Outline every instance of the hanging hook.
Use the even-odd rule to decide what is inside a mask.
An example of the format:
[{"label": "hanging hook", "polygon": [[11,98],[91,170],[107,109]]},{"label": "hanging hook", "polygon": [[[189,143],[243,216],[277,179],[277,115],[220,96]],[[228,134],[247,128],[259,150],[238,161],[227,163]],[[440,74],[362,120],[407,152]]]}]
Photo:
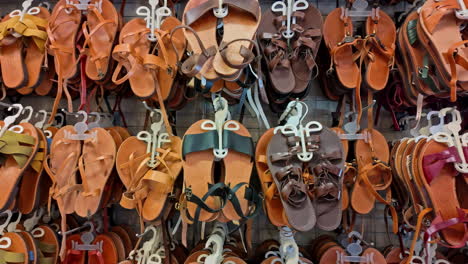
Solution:
[{"label": "hanging hook", "polygon": [[26,110],[30,112],[28,113],[27,117],[20,121],[19,123],[29,123],[32,117],[34,109],[30,106],[26,106],[26,108],[25,106],[22,112],[22,114],[25,114]]},{"label": "hanging hook", "polygon": [[35,116],[36,118],[40,115],[43,115],[42,119],[34,125],[37,129],[38,128],[42,130],[43,129],[45,124],[47,120],[48,115],[47,111],[43,110],[39,110],[38,113],[37,112]]}]

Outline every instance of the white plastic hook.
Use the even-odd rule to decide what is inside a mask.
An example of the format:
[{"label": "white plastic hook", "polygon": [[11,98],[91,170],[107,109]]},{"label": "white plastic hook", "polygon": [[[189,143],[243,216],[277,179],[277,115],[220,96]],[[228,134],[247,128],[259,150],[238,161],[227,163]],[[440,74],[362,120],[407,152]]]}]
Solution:
[{"label": "white plastic hook", "polygon": [[101,115],[97,112],[91,112],[90,115],[95,117],[95,120],[92,122],[88,124],[88,129],[92,129],[94,128],[101,127],[100,120],[101,122]]},{"label": "white plastic hook", "polygon": [[43,110],[39,110],[38,113],[37,112],[35,116],[36,118],[40,115],[42,115],[42,119],[40,121],[36,122],[34,126],[42,130],[43,129],[48,117],[48,115],[47,111]]},{"label": "white plastic hook", "polygon": [[7,217],[4,223],[0,225],[0,235],[4,235],[5,231],[5,229],[10,223],[11,219],[13,215],[12,211],[11,210],[7,210],[1,213],[0,214],[1,215],[7,214]]},{"label": "white plastic hook", "polygon": [[36,210],[32,216],[24,221],[23,225],[25,229],[25,231],[29,232],[33,230],[37,225],[44,214],[44,210],[45,209],[41,208],[37,210]]},{"label": "white plastic hook", "polygon": [[[78,3],[76,3],[76,0],[66,0],[67,5],[71,5],[75,6],[77,10],[82,11],[86,11],[89,9],[87,8],[93,7],[97,9],[101,14],[102,12],[102,0],[97,1],[93,4],[92,5],[91,0],[78,0]],[[65,11],[69,14],[72,12],[66,9]]]},{"label": "white plastic hook", "polygon": [[15,221],[9,223],[7,227],[7,231],[10,232],[18,232],[19,230],[18,231],[17,227],[21,219],[22,215],[19,211],[18,214],[18,215]]},{"label": "white plastic hook", "polygon": [[22,114],[25,114],[26,111],[28,111],[28,115],[24,119],[19,122],[20,123],[29,123],[30,119],[31,120],[33,113],[34,110],[33,109],[31,106],[27,106],[23,108]]},{"label": "white plastic hook", "polygon": [[21,114],[23,110],[23,106],[20,104],[14,104],[8,108],[8,111],[10,111],[14,108],[16,108],[19,110],[14,115],[8,116],[3,120],[4,122],[4,126],[1,128],[0,133],[0,137],[4,135],[4,134],[8,129],[16,120]]},{"label": "white plastic hook", "polygon": [[291,15],[295,12],[305,10],[309,7],[309,3],[304,0],[284,0],[284,2],[280,0],[274,3],[270,9],[274,12],[279,12],[286,17],[286,20],[282,22],[282,26],[284,26],[287,28],[282,32],[283,38],[290,39],[294,37],[295,33],[292,29],[292,25],[296,23],[296,18]]},{"label": "white plastic hook", "polygon": [[468,18],[468,10],[465,4],[464,0],[457,0],[460,7],[460,9],[456,10],[455,11],[456,17],[463,20],[467,20]]},{"label": "white plastic hook", "polygon": [[228,14],[228,10],[227,6],[224,6],[224,1],[222,0],[218,0],[218,8],[213,9],[213,11],[214,15],[218,18],[223,18],[227,16]]},{"label": "white plastic hook", "polygon": [[[17,9],[9,13],[10,17],[20,16],[20,21],[22,22],[24,19],[24,17],[26,14],[31,15],[36,15],[40,13],[40,9],[37,7],[30,8],[32,4],[33,0],[27,0],[22,2],[22,10]],[[13,36],[17,37],[21,37],[21,34],[15,32],[14,31]]]},{"label": "white plastic hook", "polygon": [[147,27],[150,31],[147,37],[151,42],[156,42],[157,38],[155,34],[155,30],[160,28],[162,22],[165,17],[171,16],[172,12],[170,8],[168,8],[167,4],[167,0],[164,0],[163,6],[157,8],[159,1],[157,0],[148,0],[150,7],[144,6],[140,6],[136,11],[137,15],[143,16],[146,22]]}]

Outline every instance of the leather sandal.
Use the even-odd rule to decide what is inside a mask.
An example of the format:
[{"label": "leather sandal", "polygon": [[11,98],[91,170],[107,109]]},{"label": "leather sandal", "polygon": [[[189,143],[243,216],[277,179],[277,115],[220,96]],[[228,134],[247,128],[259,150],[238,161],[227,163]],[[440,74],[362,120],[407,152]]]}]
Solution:
[{"label": "leather sandal", "polygon": [[[389,148],[383,135],[375,129],[366,129],[361,132],[367,135],[367,140],[356,140],[355,152],[358,168],[358,176],[351,195],[351,205],[356,212],[362,214],[367,214],[375,207],[375,199],[388,206],[391,211],[393,220],[397,221],[397,217],[395,209],[391,204],[391,196],[390,187],[392,180],[391,168],[387,165],[389,161]],[[386,198],[381,197],[377,191],[386,191]],[[397,230],[396,221],[394,227],[395,234]]]},{"label": "leather sandal", "polygon": [[320,11],[313,5],[310,3],[308,9],[303,12],[299,11],[295,12],[298,15],[303,15],[302,19],[298,18],[299,22],[293,30],[298,34],[297,38],[292,44],[291,68],[295,76],[295,87],[292,91],[292,93],[297,94],[303,93],[308,88],[310,81],[318,75],[318,67],[315,61],[322,38],[322,28],[323,20]]},{"label": "leather sandal", "polygon": [[157,149],[159,156],[157,156],[158,165],[153,169],[147,171],[141,180],[141,184],[145,186],[148,189],[145,202],[144,202],[142,210],[142,216],[145,221],[153,221],[161,217],[164,208],[168,205],[167,200],[169,196],[173,193],[174,184],[182,169],[182,140],[178,137],[174,136],[170,138],[171,142],[164,145],[159,149]]},{"label": "leather sandal", "polygon": [[185,216],[185,221],[191,222],[188,218],[188,216],[200,221],[207,222],[215,220],[222,209],[222,199],[220,191],[224,184],[215,184],[213,177],[213,169],[215,158],[213,152],[214,144],[217,133],[215,130],[207,131],[202,128],[202,123],[207,120],[200,120],[190,126],[183,138],[183,158],[184,180],[184,189],[180,203],[183,208],[181,208],[181,213],[185,214],[185,208],[189,215]]},{"label": "leather sandal", "polygon": [[[313,228],[316,223],[316,213],[308,193],[307,187],[304,182],[302,170],[302,162],[297,159],[294,147],[296,144],[294,136],[289,138],[280,133],[276,133],[272,138],[268,146],[267,153],[267,163],[279,193],[284,208],[284,212],[288,219],[289,224],[295,229],[301,231],[307,231]],[[301,217],[306,213],[309,217],[307,218]]]},{"label": "leather sandal", "polygon": [[227,135],[227,144],[229,151],[227,155],[223,160],[224,168],[224,183],[228,192],[226,204],[222,211],[223,215],[228,219],[232,221],[245,220],[254,216],[260,207],[260,199],[257,193],[249,184],[251,180],[252,170],[254,164],[252,158],[254,155],[254,146],[250,132],[241,123],[234,121],[230,124],[224,124],[228,126],[237,125],[240,129],[233,131],[224,131]]},{"label": "leather sandal", "polygon": [[467,58],[468,56],[464,47],[466,43],[459,29],[460,20],[456,17],[455,10],[460,9],[459,2],[452,0],[445,0],[441,1],[433,0],[425,2],[420,11],[417,29],[418,36],[421,42],[430,55],[432,60],[436,66],[442,80],[450,89],[450,99],[453,103],[456,99],[456,94],[458,90],[466,90],[468,86]]},{"label": "leather sandal", "polygon": [[[3,195],[0,196],[0,211],[4,211],[14,204],[14,201],[18,192],[20,181],[24,172],[33,160],[39,147],[39,136],[35,127],[28,123],[23,123],[18,126],[24,130],[20,133],[8,130],[0,138],[0,156],[2,157],[0,165],[0,174],[5,176],[0,184]],[[0,121],[0,127],[4,125],[3,121]]]},{"label": "leather sandal", "polygon": [[107,0],[100,1],[100,10],[92,3],[98,1],[91,1],[89,5],[86,20],[82,25],[82,29],[85,40],[82,50],[82,54],[87,54],[86,67],[85,65],[86,76],[91,79],[96,81],[100,81],[104,79],[109,71],[111,56],[114,43],[120,26],[119,15],[111,1]]},{"label": "leather sandal", "polygon": [[122,240],[120,237],[120,236],[113,232],[108,232],[104,234],[112,239],[117,250],[118,262],[124,261],[126,259],[125,248]]},{"label": "leather sandal", "polygon": [[351,89],[357,88],[360,81],[360,70],[356,62],[357,58],[357,54],[353,53],[353,47],[357,47],[360,40],[357,38],[353,37],[353,25],[350,17],[341,19],[342,8],[337,8],[329,13],[323,25],[323,37],[326,45],[330,53],[331,59],[330,69],[336,72],[337,77],[342,85],[346,88]]},{"label": "leather sandal", "polygon": [[[67,227],[67,220],[66,215],[74,213],[76,200],[79,191],[81,187],[77,183],[76,174],[78,170],[78,163],[81,153],[81,142],[68,139],[64,136],[68,133],[75,133],[75,130],[73,126],[65,126],[59,130],[53,139],[50,148],[50,154],[48,159],[44,163],[44,168],[50,177],[53,183],[49,193],[49,209],[52,197],[57,203],[61,216],[61,228],[62,232],[65,232]],[[65,244],[67,240],[66,235],[62,235],[62,244],[60,254],[62,260],[65,258],[66,248]]]},{"label": "leather sandal", "polygon": [[[158,55],[149,54],[144,57],[144,66],[156,70],[156,79],[161,91],[161,96],[163,101],[167,100],[171,92],[175,80],[176,74],[178,71],[179,58],[178,54],[183,54],[185,51],[185,40],[183,32],[181,31],[174,32],[174,34],[170,34],[173,29],[181,25],[181,23],[176,17],[168,17],[163,22],[159,31],[154,34],[157,36],[158,51]],[[157,101],[156,95],[152,98]]]},{"label": "leather sandal", "polygon": [[[112,77],[114,83],[119,85],[129,80],[131,88],[135,95],[143,99],[147,99],[151,97],[155,94],[155,83],[156,81],[150,71],[144,67],[143,63],[145,55],[149,54],[150,50],[150,43],[147,37],[149,30],[146,26],[146,22],[142,19],[136,18],[126,23],[122,29],[119,36],[119,44],[115,46],[112,55],[113,57],[118,63]],[[120,76],[123,67],[127,72],[124,76]]]},{"label": "leather sandal", "polygon": [[377,17],[368,16],[366,23],[366,36],[363,48],[367,54],[363,54],[366,67],[366,73],[365,80],[370,89],[379,91],[384,89],[386,87],[389,77],[390,70],[393,66],[394,62],[395,45],[396,37],[396,27],[393,21],[393,19],[380,9]]},{"label": "leather sandal", "polygon": [[102,243],[102,252],[100,251],[88,251],[87,253],[88,257],[87,264],[91,264],[112,263],[118,263],[118,250],[112,238],[104,234],[101,234],[95,237],[93,244]]},{"label": "leather sandal", "polygon": [[75,242],[83,243],[81,241],[81,235],[79,234],[74,234],[72,235],[71,235],[66,238],[66,242],[62,240],[62,244],[65,244],[67,249],[65,255],[64,253],[63,263],[72,264],[85,264],[86,258],[86,252],[72,249],[72,243]]},{"label": "leather sandal", "polygon": [[95,137],[88,139],[83,142],[82,155],[78,161],[80,174],[82,181],[82,189],[76,199],[74,211],[81,217],[88,217],[95,214],[100,207],[105,186],[114,167],[116,152],[116,147],[111,135],[104,128],[95,128],[90,131],[91,134],[95,134]]},{"label": "leather sandal", "polygon": [[18,92],[22,94],[29,94],[33,92],[35,88],[41,84],[42,80],[47,73],[45,72],[43,67],[45,56],[47,56],[45,49],[45,44],[47,37],[46,26],[47,28],[47,20],[49,19],[50,15],[49,11],[45,8],[39,7],[40,12],[34,16],[26,15],[26,19],[30,19],[27,21],[23,20],[22,24],[26,26],[25,33],[29,31],[32,32],[36,32],[31,37],[25,40],[25,63],[27,72],[28,80],[24,87],[18,89]]},{"label": "leather sandal", "polygon": [[[213,60],[213,67],[217,74],[225,78],[231,78],[238,75],[239,69],[246,67],[245,62],[248,58],[253,56],[250,50],[252,46],[250,42],[238,40],[250,40],[254,39],[261,19],[261,12],[258,0],[239,1],[231,0],[226,0],[222,3],[229,10],[227,15],[222,18],[223,24],[223,38],[219,47],[219,51],[215,56]],[[218,8],[219,2],[214,0],[211,0],[206,3],[210,3],[209,9],[210,13],[213,8]]]},{"label": "leather sandal", "polygon": [[44,160],[47,155],[47,139],[42,131],[36,128],[37,132],[39,141],[38,149],[33,159],[27,168],[23,173],[18,195],[17,200],[17,206],[19,211],[24,215],[32,213],[38,206],[41,193],[41,188],[40,184],[42,180],[43,175],[43,164]]},{"label": "leather sandal", "polygon": [[285,218],[284,209],[279,196],[278,190],[270,172],[268,167],[267,160],[267,148],[274,134],[273,131],[273,127],[264,133],[257,142],[255,156],[256,165],[257,173],[259,176],[263,192],[265,196],[264,203],[265,212],[269,219],[271,223],[275,226],[280,227],[289,225],[287,218]]},{"label": "leather sandal", "polygon": [[29,250],[26,242],[20,234],[16,233],[8,232],[3,235],[0,239],[7,238],[11,240],[11,246],[6,249],[0,249],[0,261],[7,263],[14,263],[29,264]]},{"label": "leather sandal", "polygon": [[119,226],[114,226],[111,228],[111,232],[114,233],[119,236],[124,248],[124,257],[129,256],[130,252],[133,250],[134,246],[134,245],[130,237],[130,235],[123,227]]},{"label": "leather sandal", "polygon": [[22,238],[26,244],[28,251],[28,255],[29,263],[31,263],[36,264],[38,259],[38,249],[34,239],[30,233],[23,231],[19,231],[21,232],[17,232]]},{"label": "leather sandal", "polygon": [[262,20],[259,26],[257,35],[258,37],[258,42],[262,51],[264,59],[268,69],[267,71],[269,80],[274,91],[280,94],[288,94],[292,92],[296,86],[296,80],[291,65],[288,54],[288,47],[287,42],[283,40],[275,21],[276,17],[272,11],[268,10],[262,16]]},{"label": "leather sandal", "polygon": [[56,233],[50,227],[45,225],[42,225],[37,228],[43,231],[43,235],[38,237],[34,236],[34,232],[32,233],[36,241],[39,257],[39,264],[46,263],[57,263],[58,259],[59,251],[59,240]]},{"label": "leather sandal", "polygon": [[[445,241],[452,246],[457,246],[466,243],[466,226],[463,222],[453,221],[453,219],[457,219],[465,214],[461,212],[461,208],[457,195],[457,191],[455,188],[455,184],[458,173],[453,167],[448,165],[452,161],[456,161],[458,156],[457,150],[453,147],[449,148],[443,143],[439,143],[431,139],[422,147],[418,164],[419,170],[424,187],[430,198],[435,217],[432,224],[440,233]],[[444,221],[452,221],[452,224],[444,224]]]},{"label": "leather sandal", "polygon": [[343,181],[343,176],[345,159],[343,147],[337,134],[327,128],[323,128],[318,136],[320,137],[319,148],[313,153],[319,157],[309,163],[309,170],[314,173],[313,185],[313,189],[310,194],[315,209],[317,221],[317,227],[323,230],[330,231],[336,229],[340,224],[341,220],[342,202],[340,201],[341,197]]}]

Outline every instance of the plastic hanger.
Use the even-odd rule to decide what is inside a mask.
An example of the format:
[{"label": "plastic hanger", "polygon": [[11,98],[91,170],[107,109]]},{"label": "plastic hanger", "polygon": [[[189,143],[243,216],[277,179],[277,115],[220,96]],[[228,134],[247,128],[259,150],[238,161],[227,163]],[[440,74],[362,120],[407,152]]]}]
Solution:
[{"label": "plastic hanger", "polygon": [[100,241],[95,244],[92,244],[95,238],[94,231],[94,226],[91,222],[87,222],[84,224],[86,224],[90,227],[89,231],[83,233],[80,237],[80,240],[84,243],[82,244],[78,243],[78,241],[72,241],[72,248],[73,250],[86,251],[97,251],[102,252],[103,250],[103,241]]},{"label": "plastic hanger", "polygon": [[161,7],[157,8],[159,1],[157,0],[150,0],[148,1],[150,8],[146,6],[140,6],[136,11],[137,15],[145,17],[146,24],[148,29],[150,29],[150,32],[147,37],[152,43],[158,40],[155,34],[155,30],[160,28],[161,25],[164,18],[172,15],[172,11],[168,8],[167,4],[167,0],[163,0],[163,4]]},{"label": "plastic hanger", "polygon": [[96,119],[92,122],[88,124],[88,129],[90,130],[94,128],[102,127],[100,123],[101,119],[101,117],[100,113],[96,112],[92,112],[88,115],[96,117],[94,118]]},{"label": "plastic hanger", "polygon": [[42,207],[34,212],[32,216],[24,221],[23,225],[25,229],[25,231],[29,232],[33,230],[37,225],[44,214],[44,210]]},{"label": "plastic hanger", "polygon": [[[274,129],[274,135],[280,131],[283,135],[288,136],[295,136],[300,138],[300,142],[296,142],[296,146],[301,146],[301,150],[296,154],[299,160],[306,162],[310,161],[313,157],[313,152],[307,151],[306,137],[310,137],[311,133],[319,132],[324,128],[320,123],[316,121],[312,121],[308,123],[304,126],[302,123],[308,112],[308,107],[305,103],[293,101],[288,104],[288,108],[296,107],[296,112],[288,118],[287,123],[283,126],[279,126]],[[303,115],[302,109],[298,108],[299,103],[305,111]],[[293,121],[289,121],[290,118]]]},{"label": "plastic hanger", "polygon": [[89,133],[85,133],[89,131],[89,129],[87,123],[88,118],[88,114],[84,111],[80,111],[76,114],[81,115],[83,115],[83,119],[81,122],[77,122],[74,126],[74,128],[76,132],[76,134],[72,134],[68,131],[65,131],[65,137],[66,139],[75,140],[85,140],[95,138],[97,135],[97,131],[93,131]]},{"label": "plastic hanger", "polygon": [[18,231],[17,227],[21,219],[22,215],[19,211],[18,214],[18,215],[15,221],[10,222],[7,227],[7,231],[10,232],[18,232],[19,230]]},{"label": "plastic hanger", "polygon": [[214,122],[210,120],[205,121],[200,125],[203,130],[211,131],[216,130],[218,133],[218,146],[212,150],[217,161],[224,159],[228,153],[228,149],[223,147],[223,131],[236,131],[240,129],[239,124],[229,119],[230,119],[230,115],[227,100],[222,97],[217,97],[213,100],[213,104],[215,111],[215,120]]},{"label": "plastic hanger", "polygon": [[[1,128],[0,133],[0,137],[4,135],[5,132],[9,129],[11,125],[15,123],[16,119],[20,116],[23,110],[23,106],[20,104],[14,104],[8,107],[8,111],[10,111],[14,108],[17,108],[18,110],[16,114],[8,116],[3,120],[4,122],[4,126]],[[21,131],[17,133],[22,133],[22,131]],[[21,126],[20,128],[22,128]]]},{"label": "plastic hanger", "polygon": [[[367,140],[367,134],[356,133],[360,130],[360,124],[358,124],[357,119],[357,114],[354,110],[353,112],[349,112],[345,113],[345,119],[349,119],[351,116],[351,121],[347,122],[343,125],[343,130],[347,133],[339,134],[339,138],[346,140],[352,141],[357,140]],[[367,110],[373,111],[370,109],[372,109],[376,102],[376,100],[373,100],[372,104],[366,106],[362,108],[362,112],[363,112]]]},{"label": "plastic hanger", "polygon": [[43,110],[39,110],[36,114],[35,116],[36,118],[41,115],[42,115],[42,119],[40,121],[36,122],[34,126],[42,130],[44,129],[44,126],[47,121],[48,115],[47,111]]},{"label": "plastic hanger", "polygon": [[[36,15],[40,13],[40,9],[37,7],[30,8],[32,4],[33,0],[27,0],[22,2],[22,10],[17,9],[10,12],[9,16],[12,17],[20,16],[20,19],[18,19],[22,22],[24,19],[24,17],[26,14],[31,15]],[[21,34],[17,32],[13,32],[12,35],[17,38],[21,37],[22,36]]]},{"label": "plastic hanger", "polygon": [[221,19],[222,18],[226,17],[228,14],[228,10],[227,6],[224,6],[224,1],[222,0],[218,0],[218,8],[213,9],[213,12],[216,17]]},{"label": "plastic hanger", "polygon": [[459,5],[460,5],[460,9],[456,10],[455,11],[456,17],[463,20],[467,20],[468,18],[468,10],[464,1],[465,0],[457,0]]},{"label": "plastic hanger", "polygon": [[18,123],[29,123],[32,117],[34,109],[30,106],[26,106],[25,108],[24,106],[24,110],[23,108],[22,114],[25,114],[26,111],[28,111],[28,115]]},{"label": "plastic hanger", "polygon": [[170,143],[170,137],[168,133],[162,132],[163,124],[162,112],[158,109],[152,109],[148,107],[145,102],[144,106],[148,108],[151,112],[150,116],[153,117],[156,112],[162,118],[157,122],[152,123],[150,127],[151,132],[146,131],[142,131],[137,134],[137,138],[142,141],[146,142],[147,146],[147,153],[151,153],[150,159],[147,163],[148,167],[154,168],[158,166],[159,162],[156,157],[159,156],[159,152],[157,152],[157,149],[162,147],[163,143]]},{"label": "plastic hanger", "polygon": [[292,29],[292,25],[296,23],[296,17],[293,17],[292,14],[297,11],[307,10],[310,4],[305,0],[287,0],[281,1],[281,0],[273,3],[271,10],[274,12],[278,12],[282,14],[282,16],[286,16],[286,21],[282,21],[282,26],[287,28],[282,33],[283,37],[289,40],[294,37],[295,33]]},{"label": "plastic hanger", "polygon": [[380,8],[378,7],[374,7],[373,6],[371,10],[365,10],[367,9],[369,5],[368,1],[364,0],[357,0],[352,3],[352,8],[346,7],[341,7],[342,11],[342,15],[341,16],[342,18],[351,17],[371,17],[374,19],[380,19],[379,14]]},{"label": "plastic hanger", "polygon": [[157,229],[156,227],[151,225],[146,227],[144,232],[141,234],[136,236],[141,238],[142,237],[151,232],[153,234],[152,235],[149,240],[143,243],[143,245],[140,250],[141,250],[138,255],[141,256],[137,263],[146,263],[150,256],[153,248],[159,248],[161,244],[161,239],[162,233],[159,226]]},{"label": "plastic hanger", "polygon": [[[66,4],[69,5],[75,6],[79,11],[87,11],[89,7],[95,7],[101,14],[102,12],[102,0],[96,1],[95,3],[91,3],[91,0],[78,0],[78,3],[76,3],[76,0],[66,0]],[[71,10],[65,9],[65,10],[69,15],[71,12]]]},{"label": "plastic hanger", "polygon": [[7,215],[5,222],[0,225],[0,236],[3,236],[5,232],[5,228],[10,224],[11,219],[13,215],[12,211],[11,210],[7,210],[1,213],[0,214],[1,215]]},{"label": "plastic hanger", "polygon": [[362,240],[362,238],[361,234],[355,231],[353,231],[348,234],[348,238],[356,238],[355,242],[351,243],[347,245],[346,250],[350,255],[345,255],[341,252],[336,251],[337,255],[337,264],[352,263],[352,262],[357,263],[368,263],[366,264],[374,263],[373,256],[373,254],[367,254],[363,256],[359,256],[363,251],[361,244]]}]

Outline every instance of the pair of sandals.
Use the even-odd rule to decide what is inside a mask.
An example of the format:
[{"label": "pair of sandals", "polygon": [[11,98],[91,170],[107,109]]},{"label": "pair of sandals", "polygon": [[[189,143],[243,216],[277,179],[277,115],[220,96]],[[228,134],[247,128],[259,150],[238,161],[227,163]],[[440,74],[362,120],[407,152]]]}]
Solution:
[{"label": "pair of sandals", "polygon": [[315,61],[322,38],[322,26],[323,22],[321,12],[314,6],[310,3],[309,6],[305,11],[295,11],[292,15],[297,22],[291,26],[294,33],[293,39],[286,39],[283,34],[286,29],[285,24],[286,16],[274,12],[269,10],[264,13],[257,34],[258,42],[262,51],[266,66],[271,88],[268,93],[275,103],[284,103],[289,101],[288,98],[302,98],[306,96],[309,83],[318,73],[317,65]]},{"label": "pair of sandals", "polygon": [[276,226],[290,226],[299,231],[309,231],[316,225],[321,229],[329,231],[336,229],[339,225],[341,220],[341,194],[345,157],[342,145],[337,135],[331,130],[324,127],[320,132],[313,133],[306,138],[307,150],[313,153],[313,158],[308,162],[301,162],[297,156],[301,151],[298,137],[287,137],[279,131],[275,134],[273,129],[267,130],[260,138],[257,145],[255,158],[258,172],[262,185],[262,189],[265,195],[264,204],[271,223]]},{"label": "pair of sandals", "polygon": [[[251,134],[242,124],[236,121],[228,121],[223,124],[224,130],[221,135],[216,131],[216,126],[212,120],[201,120],[191,125],[184,136],[182,148],[183,153],[184,187],[179,203],[179,209],[185,222],[190,223],[199,221],[206,222],[218,221],[225,222],[244,220],[251,218],[257,214],[260,207],[260,197],[250,185],[253,167],[253,161],[254,149]],[[222,136],[223,147],[221,146],[225,154],[223,158],[219,160],[215,155],[219,148],[219,135]]]},{"label": "pair of sandals", "polygon": [[[105,128],[93,128],[88,132],[91,137],[83,141],[70,139],[70,135],[78,133],[73,126],[63,126],[55,135],[50,146],[50,153],[48,158],[44,164],[44,168],[49,175],[52,181],[52,186],[49,193],[49,204],[52,199],[56,200],[62,218],[61,227],[62,232],[66,232],[66,215],[75,213],[82,217],[88,217],[94,215],[102,206],[105,188],[114,168],[116,153],[116,143],[110,133]],[[65,235],[62,244],[61,256],[63,257],[66,249],[65,244],[66,238]],[[81,180],[81,184],[78,184],[77,175],[79,173]],[[122,137],[124,137],[126,133],[122,133]]]},{"label": "pair of sandals", "polygon": [[49,77],[49,73],[43,69],[46,59],[46,42],[48,38],[46,30],[50,16],[49,10],[43,7],[38,7],[38,11],[33,14],[25,14],[24,17],[18,14],[17,10],[4,17],[0,23],[0,44],[1,48],[0,55],[0,62],[2,81],[7,89],[15,89],[19,93],[24,95],[32,93],[34,91],[40,95],[48,94],[52,87],[52,83]]},{"label": "pair of sandals", "polygon": [[[229,237],[225,243],[222,247],[222,260],[217,263],[228,264],[247,264],[246,259],[248,258],[248,254],[245,250],[241,241],[235,237]],[[206,248],[208,240],[204,240],[196,244],[194,248],[190,252],[188,256],[183,263],[191,264],[198,263],[204,263],[209,258],[209,255],[214,254],[213,249],[218,250],[215,248]],[[214,241],[212,245],[217,245]],[[213,259],[213,257],[210,258]]]},{"label": "pair of sandals", "polygon": [[[184,34],[189,46],[191,56],[182,64],[181,69],[184,74],[190,77],[196,77],[214,82],[216,86],[223,85],[223,80],[232,81],[238,80],[242,73],[242,69],[245,68],[256,58],[251,49],[257,44],[253,40],[262,17],[260,6],[258,0],[238,1],[231,0],[223,2],[223,8],[219,9],[219,2],[216,0],[205,0],[201,1],[193,0],[189,0],[185,8],[182,21],[185,29]],[[220,20],[223,24],[223,32],[221,42],[218,41],[218,27]]]},{"label": "pair of sandals", "polygon": [[17,230],[14,232],[7,232],[0,235],[0,240],[1,244],[0,249],[0,262],[5,263],[19,263],[23,264],[30,263],[34,264],[45,263],[57,263],[59,250],[59,240],[57,235],[53,229],[46,225],[42,225],[29,232],[21,230]]},{"label": "pair of sandals", "polygon": [[[271,264],[280,262],[281,263],[285,262],[281,258],[280,248],[281,246],[279,242],[275,240],[271,239],[263,242],[256,248],[253,256],[252,263]],[[312,262],[310,256],[305,248],[299,247],[299,264],[311,264]]]}]

